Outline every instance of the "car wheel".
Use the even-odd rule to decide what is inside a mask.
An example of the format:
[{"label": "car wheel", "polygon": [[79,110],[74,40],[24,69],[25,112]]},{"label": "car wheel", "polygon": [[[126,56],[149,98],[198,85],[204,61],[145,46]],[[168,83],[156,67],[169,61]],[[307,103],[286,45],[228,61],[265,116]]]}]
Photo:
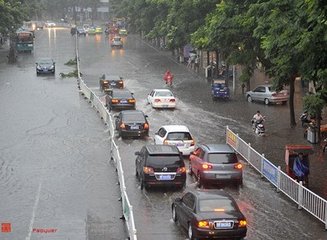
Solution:
[{"label": "car wheel", "polygon": [[172,209],[172,218],[174,222],[177,222],[178,218],[177,220],[176,208],[173,204]]},{"label": "car wheel", "polygon": [[269,103],[269,99],[265,98],[264,101],[265,104],[268,105],[269,105],[270,101]]},{"label": "car wheel", "polygon": [[253,101],[251,96],[249,94],[247,97],[247,101],[250,102],[252,102]]},{"label": "car wheel", "polygon": [[193,230],[191,225],[189,222],[188,227],[188,238],[191,240],[198,240],[198,238],[194,237],[193,234]]}]

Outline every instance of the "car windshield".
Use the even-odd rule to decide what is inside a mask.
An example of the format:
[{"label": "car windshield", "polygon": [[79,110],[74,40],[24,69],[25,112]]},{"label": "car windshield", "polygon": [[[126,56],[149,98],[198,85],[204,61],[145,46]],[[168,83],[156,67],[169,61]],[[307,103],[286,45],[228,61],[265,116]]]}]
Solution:
[{"label": "car windshield", "polygon": [[139,122],[143,123],[145,122],[145,118],[143,114],[141,113],[136,113],[132,114],[123,114],[122,119],[125,122]]},{"label": "car windshield", "polygon": [[202,212],[226,212],[235,211],[236,209],[233,202],[231,200],[224,198],[218,199],[200,199],[199,202],[199,211]]},{"label": "car windshield", "polygon": [[177,165],[181,165],[182,163],[182,161],[179,155],[152,155],[154,156],[149,156],[147,159],[147,164],[152,166],[153,167],[160,166],[158,167],[162,166]]},{"label": "car windshield", "polygon": [[39,61],[39,64],[52,64],[53,62],[49,59],[43,59]]},{"label": "car windshield", "polygon": [[122,91],[116,92],[118,91],[114,91],[113,93],[113,97],[116,98],[132,98],[131,94],[130,92]]},{"label": "car windshield", "polygon": [[169,97],[174,95],[170,92],[168,91],[159,91],[157,92],[156,92],[155,96],[158,97]]},{"label": "car windshield", "polygon": [[224,88],[225,86],[225,84],[221,83],[214,83],[214,85],[213,86],[217,88]]},{"label": "car windshield", "polygon": [[167,139],[168,140],[192,140],[192,138],[189,132],[172,132],[168,134]]},{"label": "car windshield", "polygon": [[235,153],[210,153],[208,156],[208,161],[209,163],[220,164],[237,163],[238,161],[237,157]]}]

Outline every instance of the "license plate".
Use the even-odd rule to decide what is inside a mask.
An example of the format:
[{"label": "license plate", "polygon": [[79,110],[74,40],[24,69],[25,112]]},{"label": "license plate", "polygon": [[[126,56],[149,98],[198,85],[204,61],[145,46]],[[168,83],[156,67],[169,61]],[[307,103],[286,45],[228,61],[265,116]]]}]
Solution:
[{"label": "license plate", "polygon": [[171,176],[169,175],[160,175],[159,178],[161,180],[171,180]]},{"label": "license plate", "polygon": [[139,128],[139,126],[131,126],[130,128],[134,130],[138,130]]},{"label": "license plate", "polygon": [[231,175],[223,174],[216,174],[216,178],[219,179],[230,179],[231,177]]},{"label": "license plate", "polygon": [[216,223],[216,228],[231,228],[232,227],[231,222],[220,222]]},{"label": "license plate", "polygon": [[127,100],[122,100],[119,102],[123,103],[127,103]]},{"label": "license plate", "polygon": [[179,147],[184,146],[184,143],[177,143],[176,146]]},{"label": "license plate", "polygon": [[114,86],[117,84],[114,82],[112,82],[111,85]]},{"label": "license plate", "polygon": [[161,107],[167,108],[168,106],[169,105],[164,105]]}]

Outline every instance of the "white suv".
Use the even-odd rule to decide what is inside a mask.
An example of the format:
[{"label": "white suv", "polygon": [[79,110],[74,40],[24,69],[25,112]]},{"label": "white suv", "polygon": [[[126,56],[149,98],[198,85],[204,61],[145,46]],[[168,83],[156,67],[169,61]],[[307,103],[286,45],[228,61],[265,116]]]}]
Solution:
[{"label": "white suv", "polygon": [[195,142],[189,130],[186,126],[180,125],[165,125],[160,128],[156,134],[155,132],[154,142],[155,144],[159,144],[176,145],[180,152],[184,155],[190,155],[194,150],[195,146]]}]

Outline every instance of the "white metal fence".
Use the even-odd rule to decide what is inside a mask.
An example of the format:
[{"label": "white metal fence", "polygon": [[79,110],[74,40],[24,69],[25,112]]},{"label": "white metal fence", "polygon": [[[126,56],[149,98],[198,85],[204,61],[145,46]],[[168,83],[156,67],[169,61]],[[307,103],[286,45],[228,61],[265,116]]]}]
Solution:
[{"label": "white metal fence", "polygon": [[247,143],[243,140],[236,134],[227,127],[226,128],[226,143],[236,150],[245,160],[263,176],[277,188],[277,191],[281,191],[298,205],[298,209],[304,209],[325,224],[325,228],[327,231],[327,201],[303,186],[301,181],[300,183],[293,179],[283,172],[279,166],[277,167],[268,160],[264,155],[259,153],[254,149],[252,148],[250,143]]},{"label": "white metal fence", "polygon": [[112,116],[96,94],[90,89],[87,86],[81,77],[80,72],[80,67],[78,49],[78,45],[76,42],[76,56],[77,60],[78,80],[78,86],[81,92],[84,96],[92,105],[97,111],[104,122],[109,128],[110,140],[110,144],[111,158],[114,162],[118,173],[118,177],[120,186],[122,205],[123,215],[128,229],[129,239],[133,240],[137,240],[136,228],[135,225],[132,205],[131,205],[127,194],[124,175],[121,158],[119,153],[119,149],[114,140],[115,138],[115,131]]}]

